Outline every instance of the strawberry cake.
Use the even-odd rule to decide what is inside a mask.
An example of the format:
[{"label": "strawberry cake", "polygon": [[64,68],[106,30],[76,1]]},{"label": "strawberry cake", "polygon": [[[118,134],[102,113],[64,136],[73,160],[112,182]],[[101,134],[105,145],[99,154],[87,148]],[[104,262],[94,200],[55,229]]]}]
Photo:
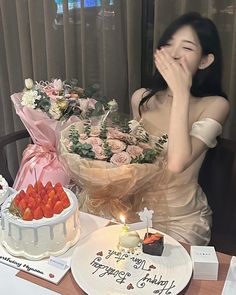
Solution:
[{"label": "strawberry cake", "polygon": [[1,210],[2,216],[1,225],[2,223],[2,244],[10,254],[17,256],[21,256],[31,260],[39,260],[52,255],[55,256],[63,254],[78,241],[80,234],[80,227],[78,207],[78,202],[76,196],[70,190],[63,188],[58,182],[54,187],[49,181],[45,186],[38,180],[34,186],[30,185],[24,190],[10,196],[4,203]]}]

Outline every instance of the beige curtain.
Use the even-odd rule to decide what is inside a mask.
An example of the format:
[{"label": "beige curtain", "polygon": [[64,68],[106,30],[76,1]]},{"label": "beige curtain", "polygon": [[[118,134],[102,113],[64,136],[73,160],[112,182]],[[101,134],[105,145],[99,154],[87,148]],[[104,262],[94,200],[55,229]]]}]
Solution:
[{"label": "beige curtain", "polygon": [[[150,30],[147,34],[151,45],[149,55],[151,59],[158,39],[163,30],[174,18],[187,11],[197,11],[213,19],[219,30],[222,42],[225,65],[224,72],[224,86],[231,103],[231,113],[225,129],[225,136],[236,140],[236,9],[236,0],[112,0],[101,0],[101,6],[90,8],[85,8],[85,0],[80,1],[82,7],[71,9],[69,0],[62,0],[62,7],[63,13],[59,11],[55,0],[0,0],[0,118],[0,136],[23,127],[13,108],[10,98],[11,93],[22,91],[24,79],[30,77],[36,80],[47,80],[58,77],[63,79],[70,78],[78,78],[83,88],[93,83],[100,83],[102,95],[117,99],[120,105],[120,110],[127,113],[130,111],[130,97],[132,92],[141,86],[141,63],[144,67],[147,57],[141,56],[142,42],[142,35],[143,7],[153,3],[154,28],[147,26]],[[8,156],[13,176],[16,172],[23,148],[13,145],[8,150]]]},{"label": "beige curtain", "polygon": [[217,26],[220,36],[222,44],[224,66],[223,83],[224,89],[228,96],[231,106],[231,112],[225,127],[224,133],[224,137],[230,138],[236,140],[236,0],[159,0],[154,0],[154,37],[153,48],[155,48],[161,33],[171,21],[180,15],[187,12],[196,11],[207,17],[211,18]]},{"label": "beige curtain", "polygon": [[[127,1],[117,0],[101,0],[101,6],[86,8],[84,0],[74,2],[74,7],[70,7],[72,1],[63,0],[59,11],[55,0],[0,0],[0,114],[0,135],[6,134],[14,130],[22,129],[23,127],[13,108],[10,98],[11,93],[19,92],[23,89],[24,79],[30,77],[36,80],[49,80],[53,78],[78,78],[81,86],[85,87],[93,83],[99,83],[101,88],[101,94],[109,98],[115,98],[119,103],[121,112],[129,113],[129,99],[133,91],[141,86],[141,0],[131,0]],[[12,173],[15,174],[18,167],[18,161],[24,148],[13,145],[8,150],[8,156]],[[81,7],[76,6],[76,2],[81,2]]]}]

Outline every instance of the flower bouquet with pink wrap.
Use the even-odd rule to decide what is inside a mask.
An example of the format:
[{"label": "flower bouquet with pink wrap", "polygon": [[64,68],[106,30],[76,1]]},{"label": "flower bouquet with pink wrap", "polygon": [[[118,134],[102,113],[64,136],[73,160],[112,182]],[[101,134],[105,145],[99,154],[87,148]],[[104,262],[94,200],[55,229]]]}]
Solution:
[{"label": "flower bouquet with pink wrap", "polygon": [[24,152],[20,167],[13,187],[18,190],[26,187],[31,183],[35,183],[35,173],[39,180],[45,183],[49,180],[53,183],[59,182],[63,185],[69,184],[70,177],[65,171],[59,160],[56,150],[57,130],[63,124],[69,124],[79,117],[84,119],[91,115],[104,112],[103,104],[92,97],[99,90],[96,85],[85,90],[79,87],[76,79],[62,82],[60,79],[55,79],[51,82],[45,82],[43,81],[34,83],[31,79],[25,79],[25,88],[22,93],[16,93],[11,96],[15,109],[29,133],[34,144],[29,144]]},{"label": "flower bouquet with pink wrap", "polygon": [[160,168],[162,165],[161,156],[163,148],[167,140],[166,134],[159,138],[155,138],[151,136],[146,132],[141,123],[134,120],[121,120],[118,115],[113,114],[111,117],[103,116],[98,119],[80,120],[71,124],[62,130],[60,136],[59,145],[60,157],[71,177],[82,189],[79,200],[80,210],[108,218],[113,218],[117,219],[121,213],[125,214],[129,221],[134,221],[140,204],[143,192],[147,189],[149,184],[152,179],[162,173]]}]

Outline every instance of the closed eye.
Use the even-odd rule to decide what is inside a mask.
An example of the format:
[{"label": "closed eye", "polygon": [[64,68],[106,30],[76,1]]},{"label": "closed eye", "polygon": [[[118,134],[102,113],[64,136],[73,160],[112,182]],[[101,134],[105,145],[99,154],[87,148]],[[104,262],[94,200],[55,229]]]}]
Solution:
[{"label": "closed eye", "polygon": [[185,49],[191,51],[193,51],[193,49],[188,47],[182,47]]}]

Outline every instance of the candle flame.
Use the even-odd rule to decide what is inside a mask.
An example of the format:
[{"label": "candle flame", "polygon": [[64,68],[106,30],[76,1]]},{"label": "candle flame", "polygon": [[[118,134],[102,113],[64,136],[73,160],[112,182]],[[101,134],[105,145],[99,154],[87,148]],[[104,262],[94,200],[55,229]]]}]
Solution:
[{"label": "candle flame", "polygon": [[121,222],[124,224],[126,223],[126,221],[125,216],[121,214],[120,217]]}]

